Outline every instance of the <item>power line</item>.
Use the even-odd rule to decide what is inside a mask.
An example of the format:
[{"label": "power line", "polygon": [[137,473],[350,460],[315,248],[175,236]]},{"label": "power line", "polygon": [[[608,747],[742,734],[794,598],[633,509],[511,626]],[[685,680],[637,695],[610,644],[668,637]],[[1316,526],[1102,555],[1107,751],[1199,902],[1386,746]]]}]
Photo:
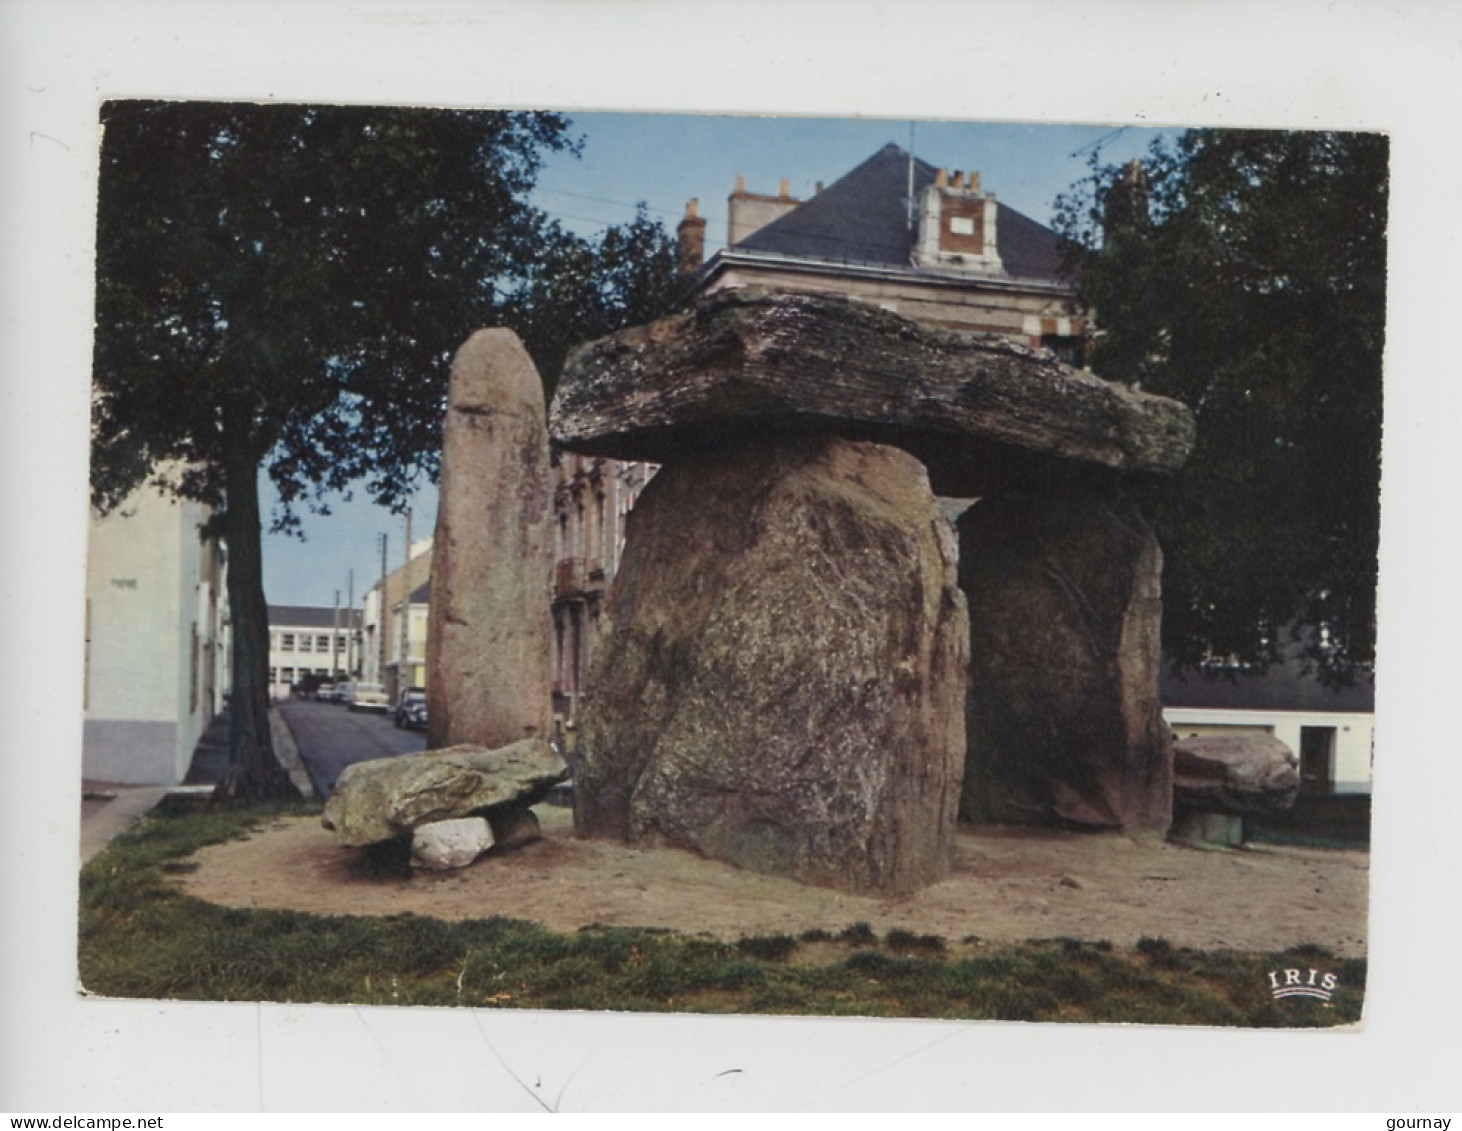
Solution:
[{"label": "power line", "polygon": [[1130,127],[1122,126],[1113,130],[1071,153],[1070,157],[1075,158],[1097,149],[1126,132]]}]

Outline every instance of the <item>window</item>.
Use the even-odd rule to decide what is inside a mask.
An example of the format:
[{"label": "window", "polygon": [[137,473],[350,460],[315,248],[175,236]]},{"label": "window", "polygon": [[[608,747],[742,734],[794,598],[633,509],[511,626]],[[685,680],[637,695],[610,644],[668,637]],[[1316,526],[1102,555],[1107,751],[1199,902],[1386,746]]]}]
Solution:
[{"label": "window", "polygon": [[291,633],[283,633],[281,638],[280,651],[295,651],[295,634]]},{"label": "window", "polygon": [[1080,336],[1070,335],[1046,334],[1041,337],[1041,346],[1052,352],[1064,364],[1080,369],[1085,363],[1084,339]]},{"label": "window", "polygon": [[328,635],[317,635],[315,641],[315,650],[321,653],[325,653],[331,651],[331,637]]}]

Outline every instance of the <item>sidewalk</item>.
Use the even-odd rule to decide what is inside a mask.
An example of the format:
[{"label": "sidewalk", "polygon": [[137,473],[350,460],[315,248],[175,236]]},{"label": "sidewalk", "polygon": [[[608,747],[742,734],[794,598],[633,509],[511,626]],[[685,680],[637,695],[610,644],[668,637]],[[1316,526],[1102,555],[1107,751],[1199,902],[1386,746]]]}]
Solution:
[{"label": "sidewalk", "polygon": [[[206,792],[222,780],[227,771],[228,753],[229,717],[226,708],[214,718],[195,748],[187,775],[181,785],[132,785],[84,779],[82,783],[80,862],[83,866],[103,849],[109,841],[163,801],[169,794]],[[276,749],[283,764],[306,796],[313,794],[288,727],[275,709],[270,715]]]}]

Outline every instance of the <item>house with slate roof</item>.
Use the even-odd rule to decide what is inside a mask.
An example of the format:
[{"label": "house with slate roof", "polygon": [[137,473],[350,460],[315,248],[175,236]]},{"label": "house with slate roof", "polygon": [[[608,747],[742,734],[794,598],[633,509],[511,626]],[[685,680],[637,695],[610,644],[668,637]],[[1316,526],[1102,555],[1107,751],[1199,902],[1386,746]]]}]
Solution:
[{"label": "house with slate roof", "polygon": [[[979,173],[938,169],[890,143],[838,180],[803,201],[789,196],[785,179],[777,195],[749,193],[742,178],[729,198],[728,246],[701,267],[702,288],[706,294],[730,287],[774,287],[836,293],[866,301],[926,325],[961,331],[996,333],[1052,350],[1068,362],[1080,364],[1085,322],[1073,309],[1076,282],[1063,268],[1061,239],[1055,232],[1003,203],[982,187]],[[679,229],[683,265],[698,263],[697,237],[703,246],[704,223],[693,205]]]}]

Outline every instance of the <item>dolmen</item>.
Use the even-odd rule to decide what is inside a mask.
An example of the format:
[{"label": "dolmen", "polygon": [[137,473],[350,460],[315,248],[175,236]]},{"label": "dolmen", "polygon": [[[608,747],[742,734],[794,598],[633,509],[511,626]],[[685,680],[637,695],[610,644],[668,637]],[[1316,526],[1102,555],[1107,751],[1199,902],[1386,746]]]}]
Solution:
[{"label": "dolmen", "polygon": [[[1193,416],[1179,403],[1102,381],[1003,337],[934,331],[872,306],[829,295],[750,290],[717,292],[688,312],[594,342],[571,355],[550,410],[549,430],[555,444],[581,453],[662,464],[630,516],[627,543],[603,616],[573,763],[579,834],[685,847],[750,868],[854,891],[900,895],[941,878],[951,863],[956,818],[1164,834],[1172,818],[1172,751],[1158,696],[1161,551],[1124,488],[1129,479],[1171,474],[1193,445]],[[935,503],[939,498],[976,499],[954,529]]]},{"label": "dolmen", "polygon": [[325,806],[321,821],[344,847],[362,847],[410,839],[413,866],[437,871],[466,866],[492,847],[513,847],[537,836],[538,822],[530,807],[544,799],[553,786],[568,778],[569,769],[560,755],[542,739],[526,739],[495,750],[467,745],[351,764],[342,772]]},{"label": "dolmen", "polygon": [[1244,844],[1243,817],[1284,812],[1293,806],[1299,791],[1298,759],[1288,745],[1268,734],[1237,734],[1191,736],[1174,741],[1174,772],[1175,778],[1173,839],[1194,843],[1234,847]]}]

